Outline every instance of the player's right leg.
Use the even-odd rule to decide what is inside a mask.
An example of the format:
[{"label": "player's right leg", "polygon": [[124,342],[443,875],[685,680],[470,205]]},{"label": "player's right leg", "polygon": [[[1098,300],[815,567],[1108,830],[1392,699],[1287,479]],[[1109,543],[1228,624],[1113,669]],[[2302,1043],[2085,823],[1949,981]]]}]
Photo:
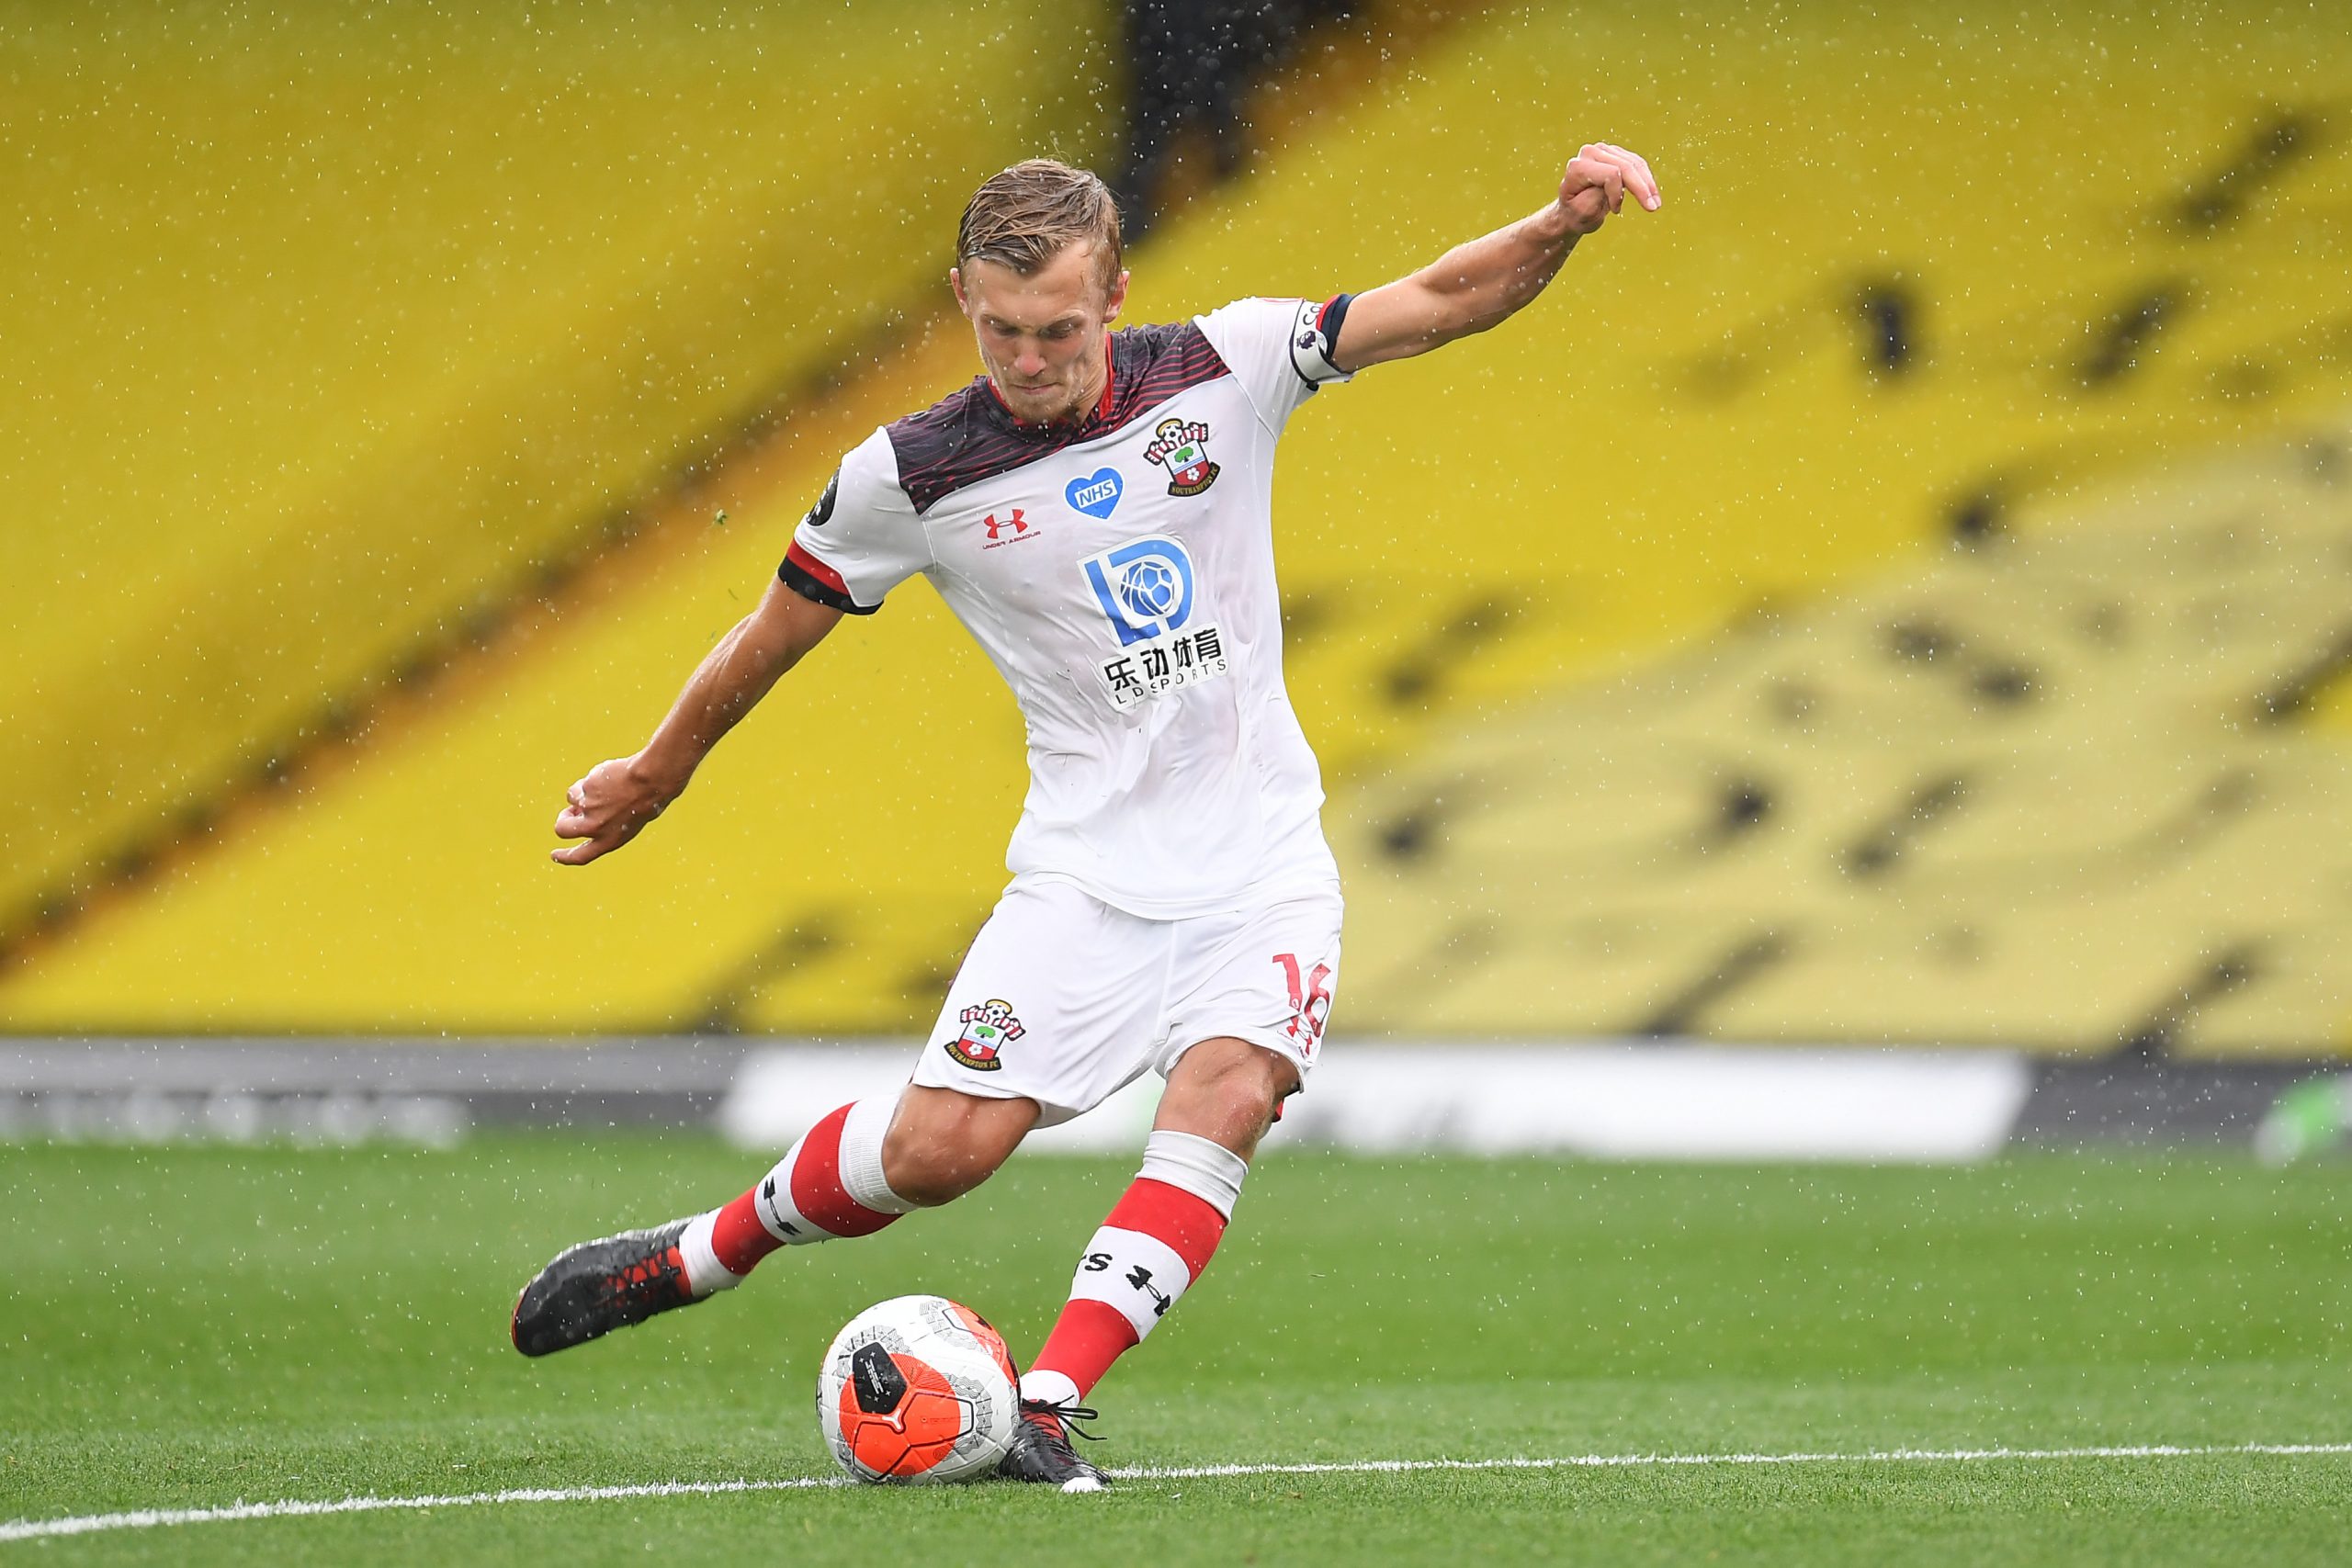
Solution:
[{"label": "player's right leg", "polygon": [[976,1187],[999,1167],[1038,1119],[1038,1103],[1023,1098],[979,1098],[944,1088],[910,1086],[898,1099],[872,1098],[839,1108],[808,1131],[763,1179],[726,1206],[650,1230],[634,1231],[578,1245],[557,1257],[523,1290],[510,1325],[513,1342],[525,1355],[538,1356],[584,1342],[671,1309],[695,1303],[740,1282],[763,1258],[783,1247],[872,1235],[912,1209],[944,1204]]}]

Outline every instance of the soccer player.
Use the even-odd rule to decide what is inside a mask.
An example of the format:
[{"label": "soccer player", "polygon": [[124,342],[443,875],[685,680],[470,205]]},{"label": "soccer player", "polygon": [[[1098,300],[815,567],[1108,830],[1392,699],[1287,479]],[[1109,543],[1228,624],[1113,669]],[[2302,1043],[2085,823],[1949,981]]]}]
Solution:
[{"label": "soccer player", "polygon": [[1007,857],[1012,878],[970,949],[904,1089],[834,1110],[740,1198],[700,1215],[571,1247],[526,1286],[511,1321],[517,1348],[542,1356],[732,1288],[776,1248],[873,1234],[911,1210],[945,1204],[985,1181],[1031,1130],[1080,1116],[1149,1069],[1166,1081],[1137,1177],[1080,1253],[1069,1302],[1020,1386],[1024,1419],[1001,1473],[1083,1492],[1103,1482],[1068,1441],[1093,1385],[1193,1284],[1220,1242],[1261,1135],[1315,1065],[1339,969],[1342,897],[1319,822],[1320,776],[1284,690],[1270,508],[1274,448],[1291,415],[1323,386],[1498,324],[1536,299],[1578,243],[1632,198],[1656,210],[1660,191],[1643,158],[1612,144],[1589,144],[1567,164],[1552,203],[1403,278],[1359,295],[1241,300],[1185,322],[1110,332],[1127,294],[1117,208],[1096,176],[1050,161],[1026,161],[987,180],[964,210],[949,286],[974,331],[985,375],[932,407],[877,430],[850,451],[797,529],[764,599],[704,660],[642,750],[596,766],[569,790],[554,860],[582,866],[627,843],[683,792],[702,757],[846,615],[870,615],[907,577],[925,575],[1013,688],[1025,720],[1033,782]]}]

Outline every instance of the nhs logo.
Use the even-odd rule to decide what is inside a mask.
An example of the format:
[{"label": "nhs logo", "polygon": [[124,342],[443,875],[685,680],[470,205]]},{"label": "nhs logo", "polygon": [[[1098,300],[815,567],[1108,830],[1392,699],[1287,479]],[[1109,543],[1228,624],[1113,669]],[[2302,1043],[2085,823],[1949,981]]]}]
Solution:
[{"label": "nhs logo", "polygon": [[1098,519],[1107,519],[1117,507],[1123,492],[1123,480],[1115,468],[1105,467],[1091,474],[1069,480],[1064,494],[1068,502],[1075,511]]},{"label": "nhs logo", "polygon": [[1194,570],[1186,549],[1173,538],[1150,535],[1087,557],[1080,563],[1091,588],[1124,647],[1155,638],[1184,626],[1192,615],[1194,599]]}]

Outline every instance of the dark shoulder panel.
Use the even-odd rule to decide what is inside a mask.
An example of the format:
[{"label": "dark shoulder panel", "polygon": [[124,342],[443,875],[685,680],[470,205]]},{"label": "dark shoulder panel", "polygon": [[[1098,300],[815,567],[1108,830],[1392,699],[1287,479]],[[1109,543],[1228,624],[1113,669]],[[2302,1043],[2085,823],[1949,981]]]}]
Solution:
[{"label": "dark shoulder panel", "polygon": [[918,515],[944,495],[1012,465],[999,463],[992,467],[985,450],[998,445],[989,413],[1001,410],[984,376],[927,409],[906,416],[887,426],[901,484]]},{"label": "dark shoulder panel", "polygon": [[1227,366],[1196,325],[1189,321],[1125,330],[1111,336],[1112,381],[1102,402],[1076,425],[1034,425],[1015,420],[982,377],[932,407],[887,426],[902,487],[919,515],[955,491],[1117,431],[1183,390],[1228,373]]},{"label": "dark shoulder panel", "polygon": [[[1118,372],[1114,384],[1111,426],[1124,425],[1180,391],[1226,374],[1227,367],[1195,322],[1185,322],[1140,327],[1116,334],[1113,340],[1114,367]],[[1127,363],[1121,366],[1122,349]]]}]

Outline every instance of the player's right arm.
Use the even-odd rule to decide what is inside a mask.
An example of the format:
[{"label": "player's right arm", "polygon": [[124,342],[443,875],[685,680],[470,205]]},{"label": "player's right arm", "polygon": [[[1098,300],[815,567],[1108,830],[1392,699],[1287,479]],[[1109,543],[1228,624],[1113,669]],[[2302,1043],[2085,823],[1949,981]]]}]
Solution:
[{"label": "player's right arm", "polygon": [[899,479],[895,453],[886,431],[878,430],[851,451],[796,530],[791,546],[757,609],[735,626],[702,661],[648,744],[635,755],[602,762],[571,787],[555,826],[558,837],[577,840],[550,852],[560,864],[583,865],[628,842],[682,793],[702,759],[845,615],[873,615],[892,586],[931,564],[927,536]]},{"label": "player's right arm", "polygon": [[701,760],[839,621],[843,612],[804,597],[779,581],[771,581],[760,605],[733,627],[703,660],[645,747],[632,756],[602,761],[571,787],[554,829],[560,838],[579,840],[550,852],[558,864],[582,865],[628,842],[682,793]]}]

